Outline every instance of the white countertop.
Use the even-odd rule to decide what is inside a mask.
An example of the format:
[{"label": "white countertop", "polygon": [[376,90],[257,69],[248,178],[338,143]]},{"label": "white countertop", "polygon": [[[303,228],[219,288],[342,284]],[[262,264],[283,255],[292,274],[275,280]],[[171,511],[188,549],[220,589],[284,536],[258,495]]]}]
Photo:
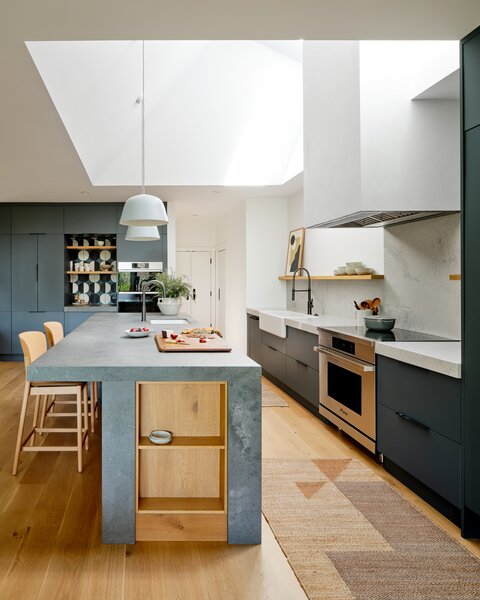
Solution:
[{"label": "white countertop", "polygon": [[441,342],[375,342],[375,350],[377,354],[452,377],[457,378],[461,378],[461,342],[457,341],[445,341]]},{"label": "white countertop", "polygon": [[[285,324],[288,326],[318,335],[318,328],[322,327],[337,326],[351,326],[356,324],[356,320],[337,316],[323,314],[316,317],[311,317],[307,320],[303,320],[307,315],[303,313],[299,313],[299,319],[292,317],[290,317],[285,320]],[[280,311],[287,310],[284,308],[274,308],[270,307],[266,308],[263,307],[259,308],[247,308],[247,313],[258,317],[260,311]]]}]

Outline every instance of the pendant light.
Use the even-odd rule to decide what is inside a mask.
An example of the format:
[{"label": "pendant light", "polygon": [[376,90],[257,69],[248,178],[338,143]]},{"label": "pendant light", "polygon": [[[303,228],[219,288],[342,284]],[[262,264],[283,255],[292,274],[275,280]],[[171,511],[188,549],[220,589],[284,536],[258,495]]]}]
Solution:
[{"label": "pendant light", "polygon": [[145,43],[143,39],[142,44],[142,97],[137,98],[137,103],[141,103],[142,107],[141,120],[141,136],[142,150],[141,155],[142,185],[141,194],[130,197],[125,203],[120,220],[120,224],[130,226],[140,226],[149,227],[162,225],[167,223],[168,219],[164,205],[161,199],[155,196],[145,193]]},{"label": "pendant light", "polygon": [[157,226],[128,226],[125,238],[127,242],[128,241],[152,241],[159,240],[160,236],[159,231]]}]

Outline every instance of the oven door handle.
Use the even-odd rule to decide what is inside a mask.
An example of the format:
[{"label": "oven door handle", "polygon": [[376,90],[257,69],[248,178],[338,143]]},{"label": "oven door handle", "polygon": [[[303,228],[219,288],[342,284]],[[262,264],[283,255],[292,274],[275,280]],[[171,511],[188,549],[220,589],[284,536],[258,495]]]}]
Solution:
[{"label": "oven door handle", "polygon": [[314,346],[313,350],[328,357],[329,356],[342,361],[357,368],[361,369],[365,372],[374,372],[376,368],[372,365],[367,365],[350,359],[338,353],[324,348],[319,346]]}]

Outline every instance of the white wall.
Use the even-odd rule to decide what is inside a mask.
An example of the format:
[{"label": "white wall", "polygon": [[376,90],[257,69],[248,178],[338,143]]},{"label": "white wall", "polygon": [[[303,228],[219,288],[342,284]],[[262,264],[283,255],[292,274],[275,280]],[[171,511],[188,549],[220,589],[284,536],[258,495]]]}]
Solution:
[{"label": "white wall", "polygon": [[258,198],[246,200],[246,301],[248,307],[285,307],[284,283],[278,280],[278,276],[284,274],[286,258],[288,233],[287,212],[288,203],[286,198]]},{"label": "white wall", "polygon": [[176,208],[174,202],[168,202],[167,208],[168,210],[168,217],[169,221],[167,227],[168,237],[167,242],[168,264],[168,270],[172,270],[175,271],[176,261],[176,231],[177,227],[176,218]]},{"label": "white wall", "polygon": [[210,218],[199,217],[179,218],[176,221],[176,248],[189,248],[193,247],[206,248],[213,248],[216,243],[216,228],[215,219],[213,216]]},{"label": "white wall", "polygon": [[226,338],[232,345],[237,350],[245,353],[247,348],[246,317],[246,232],[245,227],[246,219],[245,203],[241,203],[230,212],[216,221],[216,233],[217,249],[225,248],[227,252],[226,257],[226,277],[225,304],[226,312],[225,316],[226,328],[224,334]]}]

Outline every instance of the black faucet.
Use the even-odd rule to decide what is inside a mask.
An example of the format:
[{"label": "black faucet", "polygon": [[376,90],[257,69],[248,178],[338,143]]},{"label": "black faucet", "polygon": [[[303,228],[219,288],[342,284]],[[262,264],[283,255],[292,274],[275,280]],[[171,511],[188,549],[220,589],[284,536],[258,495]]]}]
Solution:
[{"label": "black faucet", "polygon": [[[309,271],[305,268],[301,267],[296,270],[293,275],[292,294],[292,301],[295,301],[295,294],[299,292],[307,292],[308,296],[307,297],[307,314],[312,316],[313,306],[313,300],[311,294],[311,279]],[[308,289],[296,290],[295,287],[295,279],[298,272],[303,271],[307,274],[308,280]]]}]

